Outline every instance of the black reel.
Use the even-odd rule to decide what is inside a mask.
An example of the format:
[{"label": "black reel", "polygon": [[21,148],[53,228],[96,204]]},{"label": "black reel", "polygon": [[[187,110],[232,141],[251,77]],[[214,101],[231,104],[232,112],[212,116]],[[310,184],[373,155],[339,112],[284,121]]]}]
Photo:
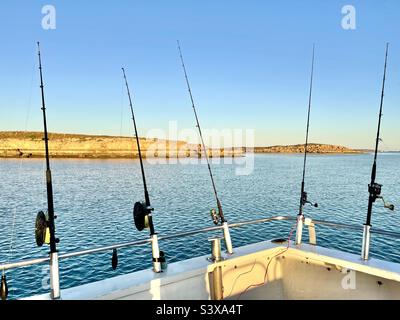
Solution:
[{"label": "black reel", "polygon": [[147,216],[150,212],[145,203],[141,202],[136,202],[134,205],[133,212],[133,216],[135,225],[138,231],[142,231],[143,229],[148,228],[148,218]]},{"label": "black reel", "polygon": [[383,201],[384,207],[385,208],[391,210],[389,211],[394,211],[394,205],[386,202],[381,194],[382,185],[377,183],[373,183],[368,185],[368,189],[371,199],[372,197],[372,202],[374,202],[378,199],[380,199]]},{"label": "black reel", "polygon": [[48,222],[47,218],[43,211],[39,211],[36,217],[35,230],[35,237],[37,246],[41,247],[44,244],[49,242],[48,236],[49,238]]},{"label": "black reel", "polygon": [[373,183],[368,185],[368,190],[370,194],[370,195],[373,199],[373,202],[375,202],[377,198],[380,198],[381,191],[382,185],[377,183]]},{"label": "black reel", "polygon": [[301,201],[302,205],[303,206],[308,203],[309,204],[312,206],[316,207],[316,208],[318,207],[318,203],[313,203],[310,201],[308,201],[308,197],[307,192],[303,192],[302,195]]}]

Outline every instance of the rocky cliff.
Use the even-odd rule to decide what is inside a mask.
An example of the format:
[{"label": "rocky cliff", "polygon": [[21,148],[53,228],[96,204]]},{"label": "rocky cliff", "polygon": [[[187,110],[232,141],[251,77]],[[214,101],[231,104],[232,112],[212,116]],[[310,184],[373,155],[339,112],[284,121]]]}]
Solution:
[{"label": "rocky cliff", "polygon": [[[308,145],[307,150],[310,153],[324,154],[331,153],[363,153],[363,151],[349,148],[342,146],[326,144],[320,144],[312,143]],[[267,147],[258,147],[254,148],[254,153],[304,153],[304,144],[299,144],[295,145],[290,145],[284,146],[280,145]]]},{"label": "rocky cliff", "polygon": [[[51,157],[70,158],[131,158],[138,157],[138,153],[136,142],[133,137],[122,137],[69,134],[49,133],[49,148]],[[20,132],[0,132],[0,157],[7,157],[12,158],[21,157],[25,158],[36,157],[43,157],[45,153],[42,132]],[[165,140],[140,138],[140,141],[143,157],[184,157],[199,156],[201,153],[201,148],[197,145],[193,144],[189,144],[183,141],[169,141]],[[208,150],[208,155],[216,157],[221,156],[242,155],[242,148],[237,149],[215,150]]]}]

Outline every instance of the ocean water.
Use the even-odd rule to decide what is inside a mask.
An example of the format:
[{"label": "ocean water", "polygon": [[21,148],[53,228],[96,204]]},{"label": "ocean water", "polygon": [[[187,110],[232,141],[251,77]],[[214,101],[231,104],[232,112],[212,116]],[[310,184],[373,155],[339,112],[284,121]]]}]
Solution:
[{"label": "ocean water", "polygon": [[[99,246],[147,238],[147,231],[139,232],[133,227],[132,208],[135,201],[143,200],[143,191],[138,160],[86,160],[58,159],[51,161],[56,215],[56,231],[60,241],[58,248],[61,253],[81,250]],[[254,167],[248,175],[237,175],[237,168],[243,168],[242,164],[228,164],[229,159],[214,159],[213,169],[217,187],[226,218],[230,223],[277,215],[296,215],[299,200],[302,164],[302,156],[267,154],[238,159],[251,165],[254,160]],[[35,218],[38,211],[46,209],[46,188],[44,178],[44,161],[40,159],[0,159],[0,263],[46,256],[49,247],[36,247],[34,236]],[[319,208],[306,206],[305,215],[317,219],[361,225],[365,222],[372,154],[356,155],[308,155],[306,186],[310,201],[318,202]],[[213,225],[208,212],[215,204],[206,164],[153,164],[144,162],[152,204],[155,208],[154,222],[157,233],[166,235]],[[66,288],[126,273],[151,267],[151,251],[149,245],[119,249],[119,267],[114,271],[111,267],[111,252],[73,258],[60,261],[61,288]],[[385,210],[380,201],[375,205],[372,221],[373,227],[400,232],[400,153],[379,154],[377,181],[383,185],[383,194],[386,200],[396,204],[398,209],[393,213]],[[46,264],[6,271],[11,299],[47,292],[49,268]],[[231,230],[234,247],[279,237],[287,237],[294,223],[277,221]],[[195,236],[161,242],[161,249],[166,252],[168,263],[210,253],[209,238],[212,234],[202,234]],[[361,249],[361,233],[339,229],[317,226],[317,241],[319,245],[359,254]],[[389,261],[400,262],[400,239],[372,235],[371,256]]]}]

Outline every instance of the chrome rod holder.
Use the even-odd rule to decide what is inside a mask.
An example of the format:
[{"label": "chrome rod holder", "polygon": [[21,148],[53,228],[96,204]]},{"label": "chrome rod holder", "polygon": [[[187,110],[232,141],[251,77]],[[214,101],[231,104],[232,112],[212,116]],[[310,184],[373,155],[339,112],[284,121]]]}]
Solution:
[{"label": "chrome rod holder", "polygon": [[51,297],[53,299],[60,299],[60,290],[59,269],[59,264],[58,253],[56,252],[52,252],[54,253],[50,253],[50,277]]},{"label": "chrome rod holder", "polygon": [[211,243],[211,257],[209,258],[208,259],[213,262],[218,262],[222,260],[221,249],[221,239],[223,238],[217,237],[213,238],[208,239]]},{"label": "chrome rod holder", "polygon": [[363,236],[362,249],[361,256],[363,260],[368,260],[369,258],[370,243],[371,233],[371,226],[365,224],[363,230]]},{"label": "chrome rod holder", "polygon": [[303,220],[304,216],[302,214],[297,216],[297,222],[296,239],[296,245],[300,245],[302,242],[302,238],[303,224]]},{"label": "chrome rod holder", "polygon": [[223,298],[223,290],[224,292],[223,283],[223,279],[222,268],[218,265],[212,272],[212,284],[211,299],[214,300],[222,300]]},{"label": "chrome rod holder", "polygon": [[231,238],[230,233],[229,227],[227,222],[225,221],[223,224],[223,231],[226,248],[228,254],[233,254],[233,247]]},{"label": "chrome rod holder", "polygon": [[[222,270],[221,266],[217,265],[211,274],[211,280],[212,278],[211,285],[212,283],[211,298],[213,300],[223,300],[223,281]],[[209,238],[210,243],[211,241],[211,256],[209,260],[215,263],[217,263],[223,260],[221,254],[221,237]],[[226,242],[226,237],[225,240]]]},{"label": "chrome rod holder", "polygon": [[155,273],[159,273],[162,272],[160,257],[160,253],[157,234],[153,234],[154,235],[151,235],[152,250],[153,266],[153,270]]}]

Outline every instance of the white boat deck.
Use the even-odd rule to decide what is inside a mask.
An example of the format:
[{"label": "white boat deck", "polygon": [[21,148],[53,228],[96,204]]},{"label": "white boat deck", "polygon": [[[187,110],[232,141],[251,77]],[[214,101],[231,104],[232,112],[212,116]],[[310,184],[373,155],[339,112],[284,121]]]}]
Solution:
[{"label": "white boat deck", "polygon": [[[214,296],[212,283],[213,271],[220,267],[222,274],[223,298],[232,299],[347,299],[400,299],[400,264],[374,259],[363,261],[358,255],[307,244],[292,246],[286,251],[286,244],[273,244],[270,240],[235,248],[233,255],[225,256],[223,261],[216,263],[209,262],[208,255],[169,264],[167,270],[161,273],[155,273],[149,269],[118,276],[95,282],[61,290],[61,299],[69,300],[102,299],[150,299],[195,300],[210,299]],[[356,273],[356,288],[346,289],[341,288],[341,284],[348,271],[349,270]],[[49,293],[27,298],[28,299],[50,299]]]}]

